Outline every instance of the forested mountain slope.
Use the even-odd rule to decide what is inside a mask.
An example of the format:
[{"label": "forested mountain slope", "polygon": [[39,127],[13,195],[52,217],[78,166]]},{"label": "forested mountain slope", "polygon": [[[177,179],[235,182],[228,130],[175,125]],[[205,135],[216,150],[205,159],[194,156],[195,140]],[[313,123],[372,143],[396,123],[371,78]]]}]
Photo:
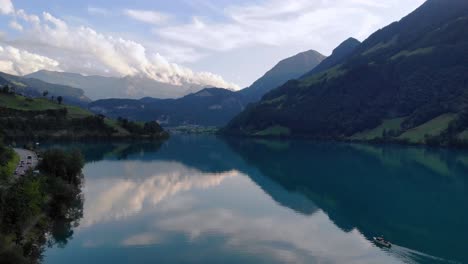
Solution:
[{"label": "forested mountain slope", "polygon": [[[343,63],[304,79],[291,81],[265,95],[261,102],[249,108],[234,119],[225,129],[225,133],[261,136],[295,136],[321,138],[347,139],[351,138],[362,139],[391,138],[397,140],[408,140],[414,143],[427,143],[435,141],[453,141],[464,137],[468,126],[466,115],[468,103],[468,35],[465,31],[468,27],[468,1],[456,0],[429,0],[408,16],[376,32],[355,49]],[[407,133],[413,134],[410,138]]]}]

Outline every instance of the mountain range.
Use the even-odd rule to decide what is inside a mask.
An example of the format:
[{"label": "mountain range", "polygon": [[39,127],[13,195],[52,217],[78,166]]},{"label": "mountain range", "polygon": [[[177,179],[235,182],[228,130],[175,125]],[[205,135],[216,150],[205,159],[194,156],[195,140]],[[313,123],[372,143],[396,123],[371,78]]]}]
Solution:
[{"label": "mountain range", "polygon": [[139,100],[127,99],[106,99],[93,102],[89,105],[90,110],[96,113],[115,118],[120,117],[138,121],[150,121],[157,120],[161,125],[166,126],[194,125],[201,126],[221,126],[225,124],[244,109],[246,105],[242,95],[238,93],[225,89],[217,88],[207,88],[197,92],[178,99],[168,99],[144,98]]},{"label": "mountain range", "polygon": [[226,125],[231,119],[244,110],[246,106],[250,103],[258,101],[264,94],[273,89],[280,86],[290,79],[298,78],[315,67],[326,57],[315,51],[311,50],[296,55],[281,61],[263,76],[249,87],[243,90],[236,92],[219,88],[207,88],[180,98],[163,100],[154,98],[144,98],[139,100],[123,99],[115,99],[99,100],[90,104],[90,108],[93,112],[106,115],[114,118],[121,117],[139,121],[143,121],[158,120],[162,125],[167,126],[193,125],[202,126],[215,126],[220,127]]},{"label": "mountain range", "polygon": [[[41,97],[44,91],[48,91],[50,96],[63,96],[66,102],[79,105],[88,108],[95,113],[115,118],[119,117],[139,121],[147,121],[156,120],[166,126],[194,125],[199,126],[224,126],[234,117],[245,109],[248,104],[259,100],[264,94],[291,79],[298,78],[315,67],[326,57],[315,51],[311,50],[303,52],[281,61],[248,88],[240,91],[233,91],[221,88],[205,88],[195,85],[189,85],[177,86],[158,82],[154,80],[137,76],[120,78],[99,76],[89,76],[73,73],[41,70],[22,77],[0,73],[0,77],[4,77],[4,84],[10,84],[26,96]],[[93,102],[91,99],[102,98]]]},{"label": "mountain range", "polygon": [[[51,96],[63,96],[68,103],[89,107],[95,113],[141,121],[156,120],[166,126],[192,125],[224,127],[223,134],[263,137],[302,137],[324,139],[390,141],[450,145],[468,141],[468,37],[465,31],[468,27],[468,1],[454,0],[428,0],[408,16],[377,31],[361,43],[353,38],[349,38],[335,48],[330,56],[326,57],[313,50],[306,51],[281,61],[249,87],[238,92],[219,88],[206,88],[196,85],[187,84],[175,86],[136,76],[123,78],[96,76],[86,76],[72,73],[41,71],[22,77],[0,73],[0,84],[8,84],[24,95],[39,97],[47,90]],[[93,99],[106,98],[92,102],[87,96]]]},{"label": "mountain range", "polygon": [[340,139],[371,140],[384,139],[417,143],[443,142],[445,144],[455,143],[465,137],[468,126],[468,37],[466,30],[468,26],[468,1],[454,0],[428,0],[423,5],[400,21],[392,24],[376,32],[350,52],[329,63],[330,59],[324,61],[311,72],[302,78],[290,81],[265,95],[260,102],[249,107],[228,124],[224,132],[230,134],[257,136],[287,136],[329,139]]},{"label": "mountain range", "polygon": [[185,83],[181,85],[176,85],[160,82],[149,78],[138,76],[115,77],[93,76],[87,76],[75,73],[49,71],[41,70],[25,76],[25,77],[38,79],[52,84],[56,84],[74,87],[84,90],[85,94],[94,100],[113,98],[138,99],[145,97],[153,97],[162,99],[173,98],[178,98],[200,90],[205,87],[197,84]]}]

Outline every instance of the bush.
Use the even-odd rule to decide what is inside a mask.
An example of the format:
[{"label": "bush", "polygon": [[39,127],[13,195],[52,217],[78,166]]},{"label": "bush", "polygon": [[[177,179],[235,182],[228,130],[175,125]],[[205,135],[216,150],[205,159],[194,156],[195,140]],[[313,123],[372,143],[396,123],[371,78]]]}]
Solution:
[{"label": "bush", "polygon": [[68,153],[58,149],[47,150],[43,155],[43,158],[38,167],[40,172],[48,176],[59,178],[69,184],[79,184],[81,181],[81,170],[84,165],[84,160],[80,152],[77,150],[72,151]]},{"label": "bush", "polygon": [[2,140],[0,137],[0,182],[4,182],[11,178],[16,167],[19,158],[15,155],[14,151],[10,148],[5,147],[2,142]]}]

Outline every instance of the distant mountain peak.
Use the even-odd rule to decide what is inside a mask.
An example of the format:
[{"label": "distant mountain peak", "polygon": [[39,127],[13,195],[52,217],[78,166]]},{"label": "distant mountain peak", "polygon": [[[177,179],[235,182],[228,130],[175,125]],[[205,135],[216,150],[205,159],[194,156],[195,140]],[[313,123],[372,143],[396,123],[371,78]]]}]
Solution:
[{"label": "distant mountain peak", "polygon": [[323,58],[327,57],[317,51],[312,49],[307,51],[301,52],[287,59],[284,60],[293,59],[295,59],[293,58],[302,56],[313,57]]},{"label": "distant mountain peak", "polygon": [[[306,64],[314,64],[318,61],[320,62],[327,57],[318,52],[314,50],[309,50],[307,51],[301,52],[291,57],[282,60],[274,66],[272,70],[268,71],[271,72],[277,70],[284,70],[284,67],[291,67],[291,66],[295,67],[306,66]],[[303,64],[301,65],[296,65],[298,64]]]},{"label": "distant mountain peak", "polygon": [[249,87],[240,91],[249,101],[257,101],[266,93],[280,86],[289,80],[298,78],[315,67],[327,57],[314,50],[309,50],[297,54],[291,57],[282,60]]},{"label": "distant mountain peak", "polygon": [[25,75],[25,77],[41,75],[51,75],[60,74],[70,76],[75,76],[84,77],[86,76],[80,73],[74,73],[68,72],[56,71],[46,70],[44,69]]}]

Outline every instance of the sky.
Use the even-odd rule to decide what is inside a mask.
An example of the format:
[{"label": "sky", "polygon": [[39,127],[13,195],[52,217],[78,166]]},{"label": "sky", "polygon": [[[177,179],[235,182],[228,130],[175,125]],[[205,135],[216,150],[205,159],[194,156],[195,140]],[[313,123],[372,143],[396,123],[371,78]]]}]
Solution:
[{"label": "sky", "polygon": [[117,76],[140,75],[171,84],[194,83],[209,86],[237,89],[247,87],[281,60],[301,52],[312,49],[328,56],[336,46],[349,37],[354,37],[362,41],[375,31],[395,21],[399,20],[422,4],[424,0],[213,0],[74,0],[0,0],[0,71],[21,75],[44,69],[49,70],[73,72],[89,75]]}]

